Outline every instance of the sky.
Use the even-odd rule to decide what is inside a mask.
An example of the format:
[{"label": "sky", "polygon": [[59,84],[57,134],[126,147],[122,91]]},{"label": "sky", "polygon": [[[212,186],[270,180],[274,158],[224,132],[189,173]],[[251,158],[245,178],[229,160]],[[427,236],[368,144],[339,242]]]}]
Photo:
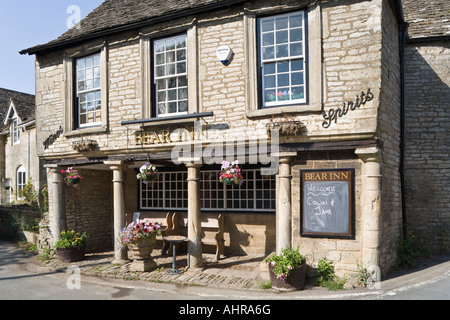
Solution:
[{"label": "sky", "polygon": [[35,56],[23,55],[19,54],[19,51],[32,47],[39,44],[44,44],[55,39],[68,30],[68,26],[79,16],[83,18],[104,1],[102,0],[0,0],[0,88],[8,89],[33,94],[35,90]]}]

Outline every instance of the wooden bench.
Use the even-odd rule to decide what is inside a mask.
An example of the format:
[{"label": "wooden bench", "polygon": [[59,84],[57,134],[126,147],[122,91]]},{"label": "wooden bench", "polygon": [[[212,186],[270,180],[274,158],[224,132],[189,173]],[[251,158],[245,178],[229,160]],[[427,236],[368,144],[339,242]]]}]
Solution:
[{"label": "wooden bench", "polygon": [[[220,213],[202,213],[201,221],[202,233],[202,243],[216,246],[215,260],[219,260],[221,255],[225,255],[224,238],[224,214]],[[166,217],[167,219],[166,223],[167,227],[164,232],[163,236],[170,235],[181,235],[181,227],[187,227],[187,219],[183,218],[180,213],[169,212]],[[162,254],[167,254],[167,250],[169,249],[169,243],[164,243],[163,247]],[[214,237],[206,237],[204,232],[212,232]]]}]

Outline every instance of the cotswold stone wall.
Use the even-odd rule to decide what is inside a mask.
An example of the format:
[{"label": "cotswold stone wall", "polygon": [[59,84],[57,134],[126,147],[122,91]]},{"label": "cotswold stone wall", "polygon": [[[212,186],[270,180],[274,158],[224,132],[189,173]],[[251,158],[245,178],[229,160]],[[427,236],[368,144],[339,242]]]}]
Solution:
[{"label": "cotswold stone wall", "polygon": [[450,150],[449,138],[450,134],[450,127],[448,123],[450,116],[450,66],[449,62],[450,46],[448,42],[435,42],[431,45],[407,46],[405,55],[406,63],[406,73],[405,78],[406,93],[405,97],[406,103],[405,109],[406,121],[405,171],[407,223],[408,231],[412,233],[434,252],[444,251],[449,252],[450,248],[450,162],[449,158]]}]

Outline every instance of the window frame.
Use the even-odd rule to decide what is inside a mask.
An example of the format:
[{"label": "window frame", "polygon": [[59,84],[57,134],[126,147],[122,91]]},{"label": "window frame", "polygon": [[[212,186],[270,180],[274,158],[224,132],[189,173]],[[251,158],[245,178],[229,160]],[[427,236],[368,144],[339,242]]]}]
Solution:
[{"label": "window frame", "polygon": [[[218,179],[220,170],[211,170],[201,170],[200,190],[202,211],[247,212],[275,213],[276,208],[276,181],[275,176],[269,176],[272,178],[266,178],[260,174],[260,169],[246,169],[247,176],[252,171],[253,178],[246,178],[244,175],[244,187],[250,180],[253,184],[253,188],[243,188],[239,186],[228,186],[222,183]],[[159,171],[159,179],[146,185],[141,181],[138,182],[138,205],[140,210],[178,210],[183,211],[187,210],[188,203],[187,184],[187,171]],[[217,196],[207,198],[202,196],[208,193],[216,192]],[[180,175],[180,179],[172,180],[167,179],[168,175],[172,175],[177,178],[177,174]],[[182,206],[174,205],[167,206],[166,203],[177,203],[181,200]],[[266,190],[272,196],[269,200],[263,195]],[[175,189],[166,190],[166,185],[176,185]],[[270,202],[270,208],[265,208],[264,201]],[[155,192],[159,193],[157,200],[151,196]],[[219,192],[223,192],[223,200],[220,200]],[[262,192],[260,200],[256,196],[258,192]],[[219,201],[223,201],[224,207],[219,207]],[[215,206],[211,206],[211,201],[217,201]],[[248,208],[251,200],[253,203],[253,208]],[[205,179],[206,174],[214,178]],[[257,188],[257,182],[260,182],[261,188]],[[258,208],[258,201],[261,201],[261,208]],[[210,187],[214,183],[214,187],[206,188],[209,183]],[[210,206],[205,205],[210,200]],[[242,208],[243,202],[247,208]],[[267,184],[271,187],[264,189]],[[146,197],[142,197],[145,192]],[[157,202],[157,206],[152,205]],[[235,203],[239,203],[238,208]],[[243,193],[247,195],[242,197]],[[237,199],[234,195],[238,195]]]},{"label": "window frame", "polygon": [[[257,61],[258,65],[257,69],[258,75],[258,105],[259,109],[272,108],[294,105],[307,105],[309,96],[308,91],[308,41],[307,18],[306,10],[299,10],[291,12],[261,16],[256,18],[257,46]],[[274,75],[275,79],[275,87],[275,97],[276,101],[266,101],[264,91],[266,90],[265,85],[264,66],[270,64],[275,64],[275,68],[278,69],[278,65],[284,62],[289,62],[289,72],[280,72],[270,73],[270,77]],[[301,27],[288,27],[280,30],[275,27],[275,24],[272,32],[270,30],[265,32],[262,28],[264,21],[270,20],[274,20],[286,18],[290,21],[290,17],[301,15]],[[288,47],[287,57],[276,57],[277,37],[277,33],[287,32],[287,42],[281,44]],[[269,35],[271,32],[274,36],[273,38],[274,57],[270,59],[264,59],[264,47],[268,47],[271,45],[264,46],[263,38],[265,34]],[[292,87],[303,87],[303,98],[293,100],[293,99],[278,101],[279,92],[285,93],[288,87],[288,94],[293,96]],[[302,83],[296,86],[292,84],[292,75],[297,72],[292,72],[292,61],[301,60],[301,68],[297,71],[302,74]],[[302,54],[291,56],[289,47],[297,42],[302,45]],[[301,29],[301,41],[290,41],[291,37],[291,30]],[[280,75],[285,75],[289,75],[288,86],[278,86],[278,80]]]},{"label": "window frame", "polygon": [[20,135],[19,119],[16,117],[14,117],[11,121],[11,133],[13,145],[21,144],[20,143],[20,139],[21,133]]},{"label": "window frame", "polygon": [[[109,90],[108,69],[108,46],[104,38],[87,43],[84,45],[68,49],[64,51],[63,62],[65,76],[64,81],[65,92],[64,101],[64,123],[65,129],[64,136],[68,137],[94,133],[107,133],[109,120],[108,113],[108,94]],[[78,106],[75,87],[76,83],[76,59],[91,55],[100,53],[100,71],[101,93],[101,124],[93,126],[85,126],[81,127],[78,125],[77,110]]]},{"label": "window frame", "polygon": [[245,57],[246,97],[246,117],[250,119],[258,119],[262,117],[279,116],[292,113],[302,113],[321,112],[323,107],[324,85],[324,76],[322,66],[322,60],[323,50],[322,46],[323,40],[322,20],[328,18],[322,15],[321,8],[322,4],[318,2],[314,5],[309,5],[309,1],[303,0],[299,0],[298,5],[283,12],[285,13],[300,11],[304,11],[305,17],[305,28],[307,36],[307,40],[305,44],[307,67],[307,95],[308,99],[306,103],[260,108],[260,99],[258,74],[258,41],[257,18],[262,17],[281,14],[283,11],[271,7],[261,8],[255,5],[250,6],[244,15],[244,51],[247,53]]},{"label": "window frame", "polygon": [[[97,52],[84,56],[75,58],[73,66],[74,68],[74,100],[75,104],[74,109],[75,114],[74,116],[76,123],[76,128],[80,129],[100,126],[102,122],[102,105],[102,74],[101,53]],[[90,79],[93,83],[93,88],[79,91],[79,81],[88,81],[88,78],[85,74],[84,79],[80,80],[79,78],[79,71],[81,71],[78,67],[78,63],[82,60],[86,60],[91,58],[93,59],[93,63],[92,67],[86,67],[82,68],[86,74],[89,69],[92,69],[92,74],[94,72],[95,68],[99,68],[99,73],[97,78],[94,73],[93,75]],[[85,113],[87,118],[90,113],[94,113],[94,119],[96,119],[97,108],[99,108],[100,116],[100,121],[95,121],[91,123],[81,123],[82,112],[81,111],[81,100],[80,95],[83,94],[89,95],[89,93],[94,93],[95,96],[93,101],[94,105],[94,111],[88,111],[88,103],[92,100],[86,100],[86,111]],[[100,82],[98,87],[95,87],[95,79],[99,79]],[[98,65],[94,65],[95,57],[98,57]],[[97,107],[96,102],[100,102],[100,106]]]},{"label": "window frame", "polygon": [[[27,183],[27,175],[26,168],[22,165],[21,165],[17,168],[16,173],[16,191],[18,200],[23,198],[23,195],[21,195],[21,191],[23,191],[25,186]],[[23,180],[22,183],[21,182],[20,184],[21,180]]]},{"label": "window frame", "polygon": [[[188,35],[186,31],[182,33],[179,33],[151,39],[150,43],[151,67],[152,104],[153,106],[152,114],[157,118],[168,118],[176,116],[189,114],[189,81],[188,77],[189,63]],[[157,54],[162,54],[155,49],[157,43],[163,41],[169,41],[174,39],[176,44],[176,38],[184,37],[185,44],[184,48],[185,52],[185,59],[180,61],[185,63],[185,72],[180,73],[176,72],[175,74],[171,75],[157,76],[157,68],[162,65],[166,66],[169,64],[174,64],[176,69],[178,63],[177,54],[178,48],[174,48],[175,63],[167,63],[166,59],[164,64],[156,64]],[[158,104],[159,104],[158,95],[158,80],[165,81],[167,79],[166,86],[169,86],[168,81],[173,78],[177,78],[177,86],[172,88],[176,90],[177,94],[177,99],[173,100],[168,100],[169,91],[170,88],[166,87],[166,98],[165,102],[167,103],[166,108],[169,109],[169,101],[177,101],[177,111],[172,113],[169,112],[160,114]],[[186,111],[179,111],[179,101],[186,101]],[[183,89],[186,93],[186,98],[182,99],[179,99],[179,91]],[[178,79],[184,77],[186,85],[182,86],[178,85]],[[164,52],[167,56],[167,52],[173,50],[164,50]]]}]

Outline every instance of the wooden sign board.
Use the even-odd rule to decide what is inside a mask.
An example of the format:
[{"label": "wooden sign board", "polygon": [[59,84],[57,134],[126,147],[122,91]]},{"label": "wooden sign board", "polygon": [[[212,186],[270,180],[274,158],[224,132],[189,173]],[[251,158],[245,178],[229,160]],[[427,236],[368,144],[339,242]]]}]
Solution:
[{"label": "wooden sign board", "polygon": [[345,238],[354,240],[354,169],[334,169],[332,170],[300,170],[301,182],[300,186],[301,190],[301,236],[310,237]]}]

